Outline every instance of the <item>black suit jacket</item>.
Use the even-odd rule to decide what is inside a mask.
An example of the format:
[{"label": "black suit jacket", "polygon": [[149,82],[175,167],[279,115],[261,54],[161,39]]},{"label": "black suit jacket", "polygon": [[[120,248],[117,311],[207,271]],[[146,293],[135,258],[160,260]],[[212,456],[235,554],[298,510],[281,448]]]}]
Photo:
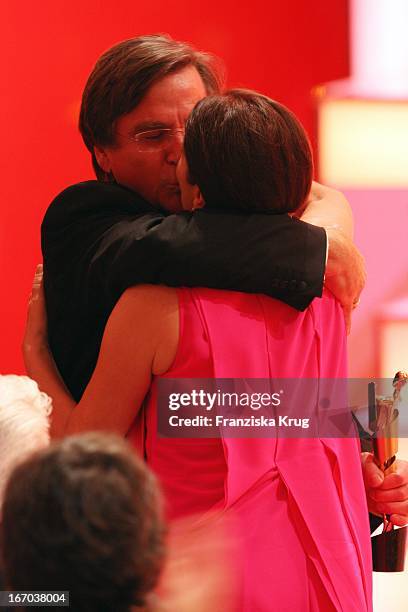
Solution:
[{"label": "black suit jacket", "polygon": [[42,245],[50,346],[61,375],[75,399],[79,400],[95,366],[105,324],[113,307],[122,293],[130,286],[142,283],[165,284],[171,286],[203,286],[266,294],[280,299],[300,310],[304,310],[315,296],[321,296],[325,265],[326,235],[324,230],[284,215],[264,214],[248,214],[205,209],[192,213],[185,212],[171,215],[153,208],[135,193],[118,185],[90,181],[71,186],[56,197],[49,207],[42,224]]}]

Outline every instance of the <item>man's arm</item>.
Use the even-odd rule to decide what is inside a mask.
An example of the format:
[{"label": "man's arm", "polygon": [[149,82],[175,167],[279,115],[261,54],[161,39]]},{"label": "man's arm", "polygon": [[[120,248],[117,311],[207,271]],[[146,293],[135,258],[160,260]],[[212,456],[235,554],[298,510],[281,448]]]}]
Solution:
[{"label": "man's arm", "polygon": [[325,284],[333,293],[342,305],[346,321],[347,330],[350,331],[352,310],[358,302],[361,293],[364,287],[366,279],[365,261],[353,242],[353,218],[351,208],[344,195],[333,189],[314,182],[307,206],[303,211],[300,218],[304,221],[317,225],[326,229],[328,240],[328,254],[325,278]]},{"label": "man's arm", "polygon": [[[68,279],[86,287],[90,297],[94,290],[105,300],[114,304],[126,288],[139,283],[166,284],[172,286],[203,286],[267,294],[280,299],[301,310],[305,308],[315,296],[321,296],[325,264],[326,238],[324,230],[284,215],[225,213],[221,211],[202,211],[167,216],[153,209],[134,193],[117,185],[99,183],[92,181],[70,187],[59,195],[48,210],[42,226],[42,242],[46,275],[52,275],[54,284],[63,283]],[[72,267],[77,271],[71,277]]]}]

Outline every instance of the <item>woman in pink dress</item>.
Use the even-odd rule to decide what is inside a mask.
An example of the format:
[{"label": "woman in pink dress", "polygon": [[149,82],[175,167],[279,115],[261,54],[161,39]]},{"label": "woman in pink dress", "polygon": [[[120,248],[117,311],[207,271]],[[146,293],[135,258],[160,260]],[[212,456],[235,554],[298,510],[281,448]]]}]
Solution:
[{"label": "woman in pink dress", "polygon": [[[328,291],[301,314],[283,303],[264,296],[203,289],[177,289],[157,286],[139,286],[126,291],[114,309],[107,324],[96,369],[80,403],[76,405],[56,377],[48,352],[43,348],[26,363],[31,374],[54,399],[55,425],[64,434],[91,429],[112,430],[127,436],[160,478],[167,503],[169,519],[215,509],[235,515],[242,553],[239,567],[241,588],[239,609],[246,612],[289,611],[336,611],[359,612],[371,610],[371,558],[367,509],[361,469],[359,445],[357,439],[252,438],[168,439],[157,436],[157,378],[333,378],[346,376],[346,329],[340,306]],[[218,208],[290,214],[300,210],[310,190],[313,168],[309,143],[300,124],[286,108],[259,94],[237,89],[220,96],[209,96],[197,104],[186,125],[185,152],[177,167],[183,205],[187,210],[205,205]]]}]

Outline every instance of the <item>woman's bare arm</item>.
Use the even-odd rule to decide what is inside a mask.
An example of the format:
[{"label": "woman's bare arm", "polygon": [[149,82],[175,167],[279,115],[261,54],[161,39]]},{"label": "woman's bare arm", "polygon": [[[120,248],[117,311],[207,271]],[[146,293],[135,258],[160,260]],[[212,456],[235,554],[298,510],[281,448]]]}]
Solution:
[{"label": "woman's bare arm", "polygon": [[338,191],[313,181],[311,192],[306,204],[301,213],[300,218],[304,221],[325,228],[334,228],[341,231],[346,237],[352,240],[354,228],[352,212],[350,205],[344,195]]},{"label": "woman's bare arm", "polygon": [[159,374],[167,370],[174,358],[178,340],[178,316],[177,297],[174,290],[166,287],[141,285],[127,290],[113,310],[106,326],[96,367],[89,383],[80,402],[69,418],[67,433],[72,433],[89,429],[98,429],[114,431],[124,436],[132,424],[150,386],[152,374]]},{"label": "woman's bare arm", "polygon": [[64,384],[53,361],[46,339],[46,317],[41,286],[33,289],[33,300],[30,308],[23,350],[28,374],[52,397],[54,406],[51,430],[53,437],[89,430],[113,431],[125,436],[133,421],[150,385],[152,373],[159,374],[167,370],[175,355],[178,339],[178,314],[177,297],[174,290],[166,287],[140,286],[127,290],[113,310],[106,326],[96,368],[80,402],[76,404]]}]

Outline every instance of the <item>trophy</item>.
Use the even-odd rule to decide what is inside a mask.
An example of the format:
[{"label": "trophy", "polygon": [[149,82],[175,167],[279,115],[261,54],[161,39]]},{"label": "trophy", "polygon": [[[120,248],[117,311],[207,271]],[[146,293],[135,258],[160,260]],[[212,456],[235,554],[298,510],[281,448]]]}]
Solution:
[{"label": "trophy", "polygon": [[[395,461],[398,448],[398,426],[399,406],[401,402],[401,390],[408,381],[408,373],[398,371],[393,380],[394,393],[392,397],[376,396],[375,383],[368,383],[369,428],[374,433],[371,437],[373,443],[374,459],[379,468],[387,475],[395,471],[396,467]],[[383,515],[383,528],[381,534],[371,537],[372,547],[373,570],[381,572],[400,572],[404,570],[405,552],[408,526],[401,528],[395,528],[388,515]]]}]

